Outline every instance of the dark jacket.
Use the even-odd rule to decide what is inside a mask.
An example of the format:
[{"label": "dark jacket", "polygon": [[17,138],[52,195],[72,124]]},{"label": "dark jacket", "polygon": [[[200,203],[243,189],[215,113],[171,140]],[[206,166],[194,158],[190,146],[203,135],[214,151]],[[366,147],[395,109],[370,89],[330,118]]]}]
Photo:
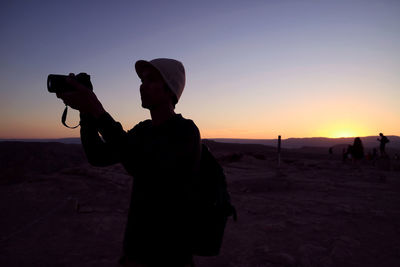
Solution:
[{"label": "dark jacket", "polygon": [[133,176],[133,184],[128,219],[125,232],[123,249],[126,257],[147,262],[162,259],[164,263],[167,258],[178,258],[184,255],[190,254],[189,242],[190,202],[192,182],[199,167],[201,148],[200,133],[193,121],[184,119],[179,113],[160,126],[153,126],[151,119],[141,122],[127,132],[123,131],[121,124],[115,121],[107,112],[97,120],[81,113],[81,141],[89,163],[95,166],[106,166],[117,163],[121,163],[129,174]]}]

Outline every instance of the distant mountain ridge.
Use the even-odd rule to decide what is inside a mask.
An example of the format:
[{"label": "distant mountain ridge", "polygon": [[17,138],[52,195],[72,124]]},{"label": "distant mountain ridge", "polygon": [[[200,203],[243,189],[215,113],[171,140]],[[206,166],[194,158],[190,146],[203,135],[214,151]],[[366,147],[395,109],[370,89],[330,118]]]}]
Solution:
[{"label": "distant mountain ridge", "polygon": [[[312,138],[294,138],[282,139],[282,148],[291,148],[314,147],[331,147],[339,145],[348,145],[353,144],[355,137],[341,138],[310,137]],[[235,139],[217,138],[215,139],[210,139],[218,142],[229,143],[254,144],[259,144],[277,147],[277,139]],[[368,136],[366,137],[360,137],[365,148],[379,147],[379,143],[377,140],[378,136]],[[388,148],[400,149],[400,137],[391,135],[392,136],[387,136],[390,141],[387,145],[387,149]]]},{"label": "distant mountain ridge", "polygon": [[[292,138],[282,139],[282,148],[288,148],[293,149],[305,147],[332,147],[340,145],[351,145],[354,141],[354,137],[342,138],[309,137],[311,138]],[[218,142],[227,143],[250,144],[259,144],[263,145],[277,147],[277,139],[241,139],[219,138],[210,138],[207,140],[212,140]],[[61,138],[59,139],[0,139],[0,142],[5,141],[35,142],[57,142],[67,144],[81,144],[80,138]],[[368,136],[366,137],[360,137],[363,143],[364,147],[369,148],[379,147],[379,143],[376,139],[380,136]],[[390,141],[387,145],[388,149],[392,148],[396,149],[400,149],[400,136],[389,135],[391,136],[387,136]]]},{"label": "distant mountain ridge", "polygon": [[68,144],[81,144],[81,142],[80,138],[60,138],[56,139],[0,139],[0,142],[11,142],[9,141],[17,142],[38,142],[42,143],[49,142],[54,142]]}]

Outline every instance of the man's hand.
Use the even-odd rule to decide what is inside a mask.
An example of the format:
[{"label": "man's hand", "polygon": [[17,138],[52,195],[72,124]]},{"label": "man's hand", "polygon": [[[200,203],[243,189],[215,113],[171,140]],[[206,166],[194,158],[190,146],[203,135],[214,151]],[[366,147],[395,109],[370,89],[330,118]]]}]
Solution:
[{"label": "man's hand", "polygon": [[64,103],[74,109],[78,110],[83,113],[87,113],[91,114],[96,117],[98,117],[102,114],[106,112],[97,98],[93,91],[77,81],[74,77],[74,74],[70,73],[68,79],[67,77],[66,82],[74,88],[74,91],[62,92],[61,93],[57,92],[56,94],[58,98],[62,99]]}]

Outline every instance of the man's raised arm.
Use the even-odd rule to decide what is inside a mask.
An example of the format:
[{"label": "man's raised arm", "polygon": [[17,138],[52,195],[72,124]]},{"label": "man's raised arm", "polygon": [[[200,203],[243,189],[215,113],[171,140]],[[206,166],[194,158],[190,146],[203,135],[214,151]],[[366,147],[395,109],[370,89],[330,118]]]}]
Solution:
[{"label": "man's raised arm", "polygon": [[100,166],[98,167],[107,166],[121,162],[118,156],[110,146],[110,145],[104,142],[99,135],[98,131],[99,131],[96,119],[92,115],[88,114],[80,113],[81,121],[81,127],[80,132],[82,145],[89,163],[94,166]]}]

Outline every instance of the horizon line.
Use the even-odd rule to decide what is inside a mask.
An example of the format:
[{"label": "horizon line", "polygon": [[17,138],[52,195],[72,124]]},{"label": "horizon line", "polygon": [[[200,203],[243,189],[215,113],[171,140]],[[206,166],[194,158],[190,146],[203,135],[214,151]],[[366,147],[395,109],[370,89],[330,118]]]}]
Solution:
[{"label": "horizon line", "polygon": [[[0,137],[0,140],[17,140],[15,141],[22,140],[49,140],[70,139],[80,139],[80,137],[53,137],[45,138],[47,137],[41,138],[6,138]],[[322,136],[306,137],[294,137],[282,138],[282,140],[291,139],[299,139],[316,138],[337,139],[349,138],[353,138],[360,137],[358,138],[375,137],[373,136],[379,137],[379,134],[375,135],[360,136],[340,137],[326,137]],[[211,137],[205,137],[207,138],[202,138],[200,139],[220,140],[224,139],[225,140],[277,140],[278,138],[279,137],[273,138],[242,138],[222,137],[213,138]],[[386,135],[384,136],[400,137],[400,135],[388,134],[390,135]]]}]

